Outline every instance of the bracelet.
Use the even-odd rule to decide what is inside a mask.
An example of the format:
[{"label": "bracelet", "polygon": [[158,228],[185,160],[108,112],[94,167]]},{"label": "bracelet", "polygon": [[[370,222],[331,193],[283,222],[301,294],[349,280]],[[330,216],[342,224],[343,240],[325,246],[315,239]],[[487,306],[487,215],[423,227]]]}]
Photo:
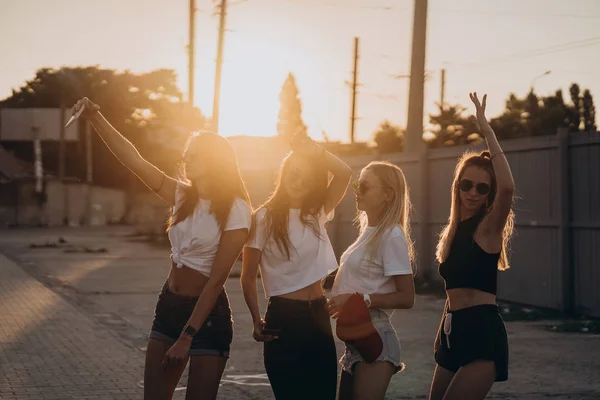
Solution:
[{"label": "bracelet", "polygon": [[494,157],[501,154],[505,154],[503,153],[505,152],[501,151],[495,154],[491,155],[490,160],[493,160]]},{"label": "bracelet", "polygon": [[161,181],[159,186],[158,189],[152,189],[154,192],[158,194],[162,188],[164,183],[165,178],[165,174],[163,172],[162,174]]}]

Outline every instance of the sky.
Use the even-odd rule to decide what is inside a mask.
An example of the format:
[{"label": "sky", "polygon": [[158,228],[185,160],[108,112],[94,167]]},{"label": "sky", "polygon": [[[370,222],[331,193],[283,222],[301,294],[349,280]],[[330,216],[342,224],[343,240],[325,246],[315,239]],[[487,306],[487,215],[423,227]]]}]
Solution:
[{"label": "sky", "polygon": [[[380,123],[386,119],[405,128],[408,105],[408,79],[395,77],[409,74],[412,37],[413,0],[232,0],[228,8],[221,96],[220,130],[223,135],[275,135],[281,87],[289,71],[295,74],[303,106],[303,118],[312,137],[321,141],[323,130],[331,140],[349,141],[352,67],[354,37],[360,37],[357,110],[356,140],[369,140]],[[488,94],[488,116],[493,117],[501,113],[509,93],[524,96],[533,84],[537,94],[548,95],[561,88],[568,102],[568,85],[575,82],[600,97],[600,0],[428,0],[426,68],[429,76],[425,83],[425,126],[440,100],[440,69],[446,68],[445,102],[462,104],[472,110],[468,95],[471,91]],[[187,95],[188,0],[52,0],[0,0],[0,98],[6,97],[42,67],[89,65],[140,72],[161,68],[175,68],[181,90]],[[211,115],[218,27],[215,1],[197,0],[195,104],[207,115]]]}]

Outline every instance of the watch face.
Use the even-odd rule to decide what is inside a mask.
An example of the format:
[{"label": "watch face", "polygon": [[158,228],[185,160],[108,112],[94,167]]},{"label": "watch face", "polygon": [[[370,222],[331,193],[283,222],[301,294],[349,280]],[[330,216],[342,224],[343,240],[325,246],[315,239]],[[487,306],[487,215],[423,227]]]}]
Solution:
[{"label": "watch face", "polygon": [[196,329],[189,325],[185,327],[184,332],[185,333],[190,336],[194,336],[196,333]]}]

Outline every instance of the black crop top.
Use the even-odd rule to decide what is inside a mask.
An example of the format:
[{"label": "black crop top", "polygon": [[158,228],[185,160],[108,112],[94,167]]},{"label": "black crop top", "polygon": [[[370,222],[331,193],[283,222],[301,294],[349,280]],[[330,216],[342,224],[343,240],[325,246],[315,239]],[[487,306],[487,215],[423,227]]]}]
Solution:
[{"label": "black crop top", "polygon": [[500,253],[491,254],[484,251],[476,242],[474,238],[474,234],[480,221],[484,215],[478,214],[459,223],[457,230],[452,242],[449,254],[445,261],[439,264],[439,272],[445,282],[446,289],[463,288],[471,288],[480,290],[495,295],[497,290],[497,270]]}]

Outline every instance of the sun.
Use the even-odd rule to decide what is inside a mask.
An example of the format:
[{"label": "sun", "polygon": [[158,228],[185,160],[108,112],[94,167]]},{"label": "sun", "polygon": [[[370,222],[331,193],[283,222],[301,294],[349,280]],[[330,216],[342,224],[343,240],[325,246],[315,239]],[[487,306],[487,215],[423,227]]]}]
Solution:
[{"label": "sun", "polygon": [[232,38],[229,55],[224,62],[222,76],[219,131],[225,136],[236,135],[271,136],[276,133],[277,118],[279,110],[279,94],[283,83],[288,72],[284,63],[279,60],[278,49],[268,43],[246,40],[234,41]]},{"label": "sun", "polygon": [[[323,93],[323,87],[327,84],[323,71],[323,61],[309,51],[311,47],[306,45],[300,46],[287,35],[273,35],[271,28],[245,29],[242,25],[239,31],[234,30],[225,34],[224,57],[221,78],[220,110],[218,131],[224,136],[272,136],[277,134],[276,130],[280,106],[279,97],[284,82],[290,72],[295,75],[303,108],[302,118],[309,129],[309,134],[321,134],[322,122],[329,114],[327,106],[331,103],[330,92]],[[194,103],[209,120],[212,113],[216,50],[216,45],[214,49],[205,49],[197,55]],[[176,68],[182,87],[187,88],[187,67],[183,62]]]},{"label": "sun", "polygon": [[[279,97],[284,81],[290,72],[294,73],[300,86],[300,97],[304,104],[305,99],[303,95],[317,91],[322,82],[318,75],[322,65],[309,54],[303,54],[283,39],[264,32],[258,32],[253,35],[233,32],[226,37],[224,59],[221,82],[219,133],[225,136],[241,135],[254,136],[275,136],[280,105]],[[214,63],[211,63],[210,79],[203,80],[204,89],[210,87],[210,91],[196,91],[195,103],[208,117],[212,112],[214,77]],[[310,124],[309,112],[304,108],[303,116],[305,123]],[[310,104],[319,108],[319,104]]]}]

